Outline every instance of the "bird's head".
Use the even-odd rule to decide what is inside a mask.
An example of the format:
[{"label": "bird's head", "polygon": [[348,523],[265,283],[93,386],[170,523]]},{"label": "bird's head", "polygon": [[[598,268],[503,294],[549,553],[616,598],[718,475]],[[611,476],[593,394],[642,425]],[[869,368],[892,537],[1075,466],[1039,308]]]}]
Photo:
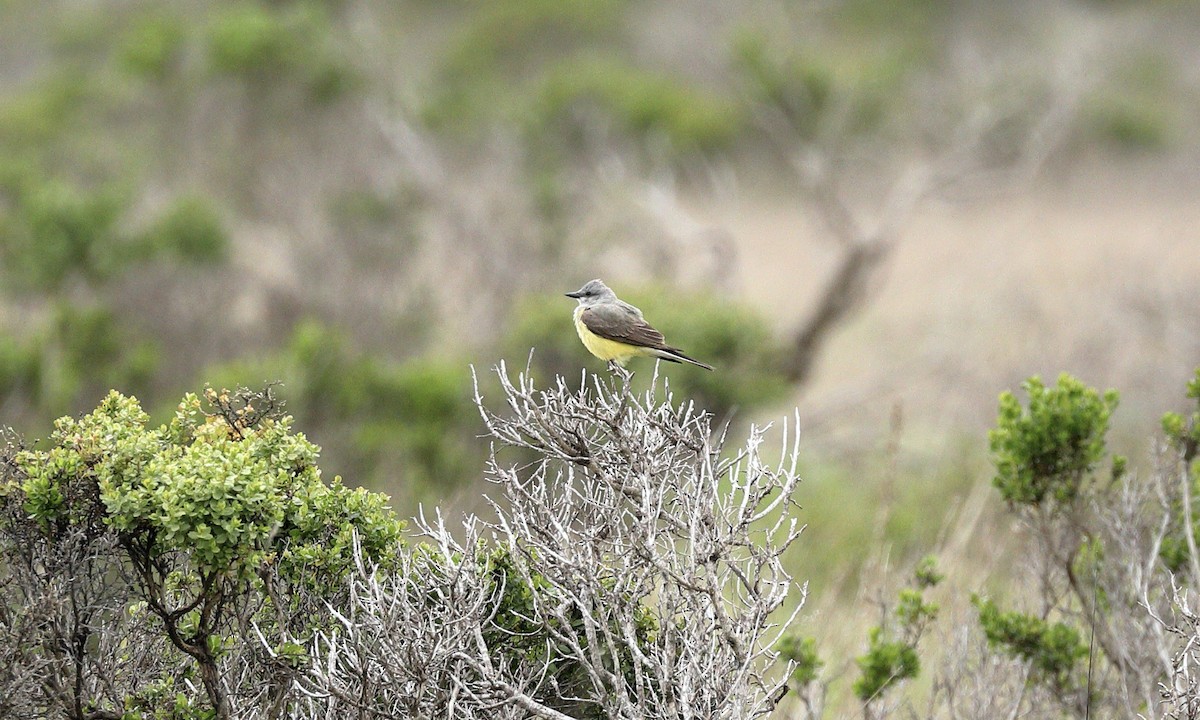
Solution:
[{"label": "bird's head", "polygon": [[565,293],[567,297],[578,299],[580,304],[587,304],[602,300],[613,299],[616,297],[612,290],[605,285],[600,279],[595,279],[588,282],[575,292]]}]

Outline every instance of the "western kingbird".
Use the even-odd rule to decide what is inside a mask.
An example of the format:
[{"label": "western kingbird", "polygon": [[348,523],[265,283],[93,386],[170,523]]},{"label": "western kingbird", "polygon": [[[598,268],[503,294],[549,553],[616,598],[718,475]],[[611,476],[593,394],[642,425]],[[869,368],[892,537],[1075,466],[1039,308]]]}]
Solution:
[{"label": "western kingbird", "polygon": [[645,321],[639,309],[621,300],[599,278],[588,282],[578,291],[565,294],[579,301],[574,313],[574,322],[580,338],[587,349],[598,358],[622,366],[633,356],[650,356],[673,362],[693,364],[711,371],[713,367],[687,356],[679,349],[666,345],[662,334]]}]

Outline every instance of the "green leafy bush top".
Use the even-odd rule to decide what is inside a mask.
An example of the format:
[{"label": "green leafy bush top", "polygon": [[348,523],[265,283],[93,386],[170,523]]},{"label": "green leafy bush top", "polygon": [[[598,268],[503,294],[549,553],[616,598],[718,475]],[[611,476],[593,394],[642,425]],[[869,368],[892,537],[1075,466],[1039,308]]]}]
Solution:
[{"label": "green leafy bush top", "polygon": [[[247,578],[263,563],[274,562],[297,572],[296,579],[315,578],[314,569],[338,575],[350,569],[352,544],[355,534],[369,556],[386,561],[386,550],[398,545],[402,526],[387,507],[385,496],[347,488],[337,479],[326,486],[316,464],[318,448],[301,435],[291,433],[291,418],[264,415],[248,401],[238,408],[228,393],[208,392],[210,402],[227,412],[206,413],[197,395],[186,395],[171,423],[153,429],[136,399],[112,391],[93,413],[79,419],[61,418],[56,424],[49,450],[21,452],[16,460],[23,473],[27,512],[48,532],[73,525],[99,523],[118,532],[127,544],[151,560],[172,553],[188,553],[197,573],[216,572]],[[92,498],[91,502],[68,502],[68,498]]]},{"label": "green leafy bush top", "polygon": [[1077,663],[1088,655],[1088,646],[1082,642],[1078,630],[1063,623],[1053,622],[1019,612],[1003,612],[990,600],[974,597],[973,601],[979,612],[979,620],[990,646],[1001,649],[1008,654],[1030,662],[1038,679],[1048,682],[1061,691],[1070,688]]},{"label": "green leafy bush top", "polygon": [[1067,504],[1076,496],[1084,476],[1094,468],[1104,455],[1106,434],[1111,414],[1118,402],[1118,394],[1111,389],[1102,395],[1065,373],[1059,376],[1056,387],[1048,388],[1035,375],[1023,384],[1030,398],[1026,409],[1010,391],[1001,395],[997,427],[988,434],[997,474],[993,481],[1006,501],[1012,504],[1038,506],[1049,500]]}]

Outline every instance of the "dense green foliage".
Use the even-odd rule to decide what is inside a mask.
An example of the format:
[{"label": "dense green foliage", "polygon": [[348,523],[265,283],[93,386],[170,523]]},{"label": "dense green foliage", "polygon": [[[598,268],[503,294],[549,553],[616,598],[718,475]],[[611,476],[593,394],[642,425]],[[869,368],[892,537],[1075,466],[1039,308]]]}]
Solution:
[{"label": "dense green foliage", "polygon": [[[61,417],[45,449],[20,450],[5,458],[5,474],[0,483],[0,565],[7,569],[0,581],[16,593],[3,601],[7,627],[20,629],[40,602],[54,602],[61,592],[76,600],[61,609],[63,624],[84,635],[127,633],[118,663],[102,656],[103,645],[79,647],[66,658],[55,644],[59,630],[32,631],[15,662],[65,662],[75,667],[76,692],[99,687],[87,703],[122,707],[130,718],[158,716],[164,706],[206,717],[193,694],[179,694],[178,678],[197,676],[212,711],[227,717],[228,682],[221,677],[227,656],[247,662],[249,622],[267,637],[304,638],[331,622],[330,611],[343,601],[357,555],[384,568],[393,565],[402,547],[402,527],[381,495],[322,481],[316,464],[317,448],[292,430],[270,393],[207,391],[204,398],[186,395],[170,422],[154,429],[136,400],[113,392],[91,413],[78,419]],[[51,585],[37,588],[38,577],[20,569],[42,567],[51,574]],[[112,695],[114,687],[127,689],[124,699]],[[22,594],[35,604],[21,607]],[[163,675],[144,674],[159,667]]]},{"label": "dense green foliage", "polygon": [[980,625],[990,645],[1006,653],[1029,662],[1034,671],[1034,681],[1050,683],[1058,692],[1068,689],[1078,682],[1081,663],[1088,657],[1088,646],[1083,642],[1078,629],[1061,622],[1054,622],[1019,612],[1002,612],[992,600],[975,597],[973,601],[978,609]]},{"label": "dense green foliage", "polygon": [[1005,500],[1012,504],[1036,506],[1050,500],[1059,504],[1071,502],[1080,490],[1080,484],[1105,454],[1105,436],[1111,414],[1118,402],[1117,392],[1111,390],[1102,395],[1064,373],[1053,388],[1048,388],[1035,376],[1022,385],[1029,395],[1029,406],[1024,409],[1013,393],[1005,392],[1000,399],[1000,412],[996,428],[988,435],[997,471],[994,483]]}]

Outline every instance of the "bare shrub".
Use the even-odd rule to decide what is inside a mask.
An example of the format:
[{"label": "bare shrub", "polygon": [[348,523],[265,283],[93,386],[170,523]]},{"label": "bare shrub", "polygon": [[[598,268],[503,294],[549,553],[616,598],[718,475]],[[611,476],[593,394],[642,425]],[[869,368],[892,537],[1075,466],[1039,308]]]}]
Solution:
[{"label": "bare shrub", "polygon": [[795,434],[773,465],[762,457],[764,429],[753,429],[744,447],[730,453],[712,433],[707,415],[674,403],[668,388],[634,397],[624,374],[612,381],[586,376],[583,390],[571,392],[560,377],[550,390],[538,390],[526,372],[513,382],[500,366],[505,412],[492,411],[476,396],[494,446],[488,477],[500,490],[490,522],[469,516],[455,538],[440,516],[417,521],[425,540],[394,576],[362,568],[339,629],[319,635],[311,646],[312,668],[302,683],[313,713],[373,717],[752,718],[771,712],[783,694],[787,673],[772,646],[803,603],[787,600],[794,584],[782,566],[782,555],[803,529],[792,513],[797,482]]}]

